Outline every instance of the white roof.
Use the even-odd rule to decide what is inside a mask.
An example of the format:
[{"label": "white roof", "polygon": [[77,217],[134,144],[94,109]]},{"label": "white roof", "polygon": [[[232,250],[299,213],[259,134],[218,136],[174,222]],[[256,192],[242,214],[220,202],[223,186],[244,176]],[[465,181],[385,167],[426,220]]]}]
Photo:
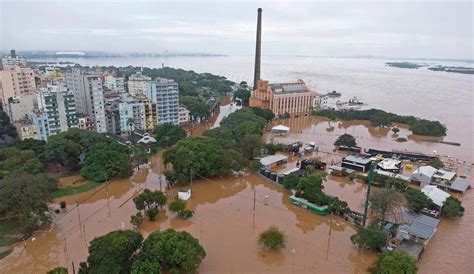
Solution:
[{"label": "white roof", "polygon": [[378,166],[383,169],[396,169],[400,168],[398,166],[401,162],[402,161],[391,159],[385,159],[378,163]]},{"label": "white roof", "polygon": [[272,131],[289,131],[290,129],[290,128],[283,125],[280,125],[272,127]]},{"label": "white roof", "polygon": [[437,169],[431,166],[427,165],[428,166],[421,166],[416,169],[413,173],[420,173],[425,175],[431,178],[437,171]]},{"label": "white roof", "polygon": [[440,189],[433,185],[425,185],[427,186],[423,187],[421,191],[427,196],[437,205],[441,207],[442,207],[447,198],[451,195],[450,194]]},{"label": "white roof", "polygon": [[433,176],[433,177],[440,178],[446,180],[452,180],[456,174],[455,172],[449,171],[443,169],[439,169]]},{"label": "white roof", "polygon": [[288,159],[288,157],[284,155],[280,154],[274,154],[276,155],[272,155],[261,158],[260,161],[263,166],[267,166],[280,161]]}]

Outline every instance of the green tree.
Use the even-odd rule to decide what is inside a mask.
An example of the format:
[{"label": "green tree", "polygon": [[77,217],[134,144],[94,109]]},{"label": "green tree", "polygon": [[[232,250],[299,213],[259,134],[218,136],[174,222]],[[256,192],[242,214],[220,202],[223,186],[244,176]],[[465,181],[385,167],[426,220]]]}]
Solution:
[{"label": "green tree", "polygon": [[159,264],[163,266],[171,269],[172,273],[189,273],[196,270],[206,255],[206,252],[196,239],[189,233],[184,231],[176,231],[172,229],[167,229],[164,231],[158,231],[152,232],[144,242],[139,256],[144,259],[153,260],[158,260]]},{"label": "green tree", "polygon": [[68,269],[64,267],[55,267],[55,268],[48,271],[47,270],[47,274],[68,274]]},{"label": "green tree", "polygon": [[380,219],[385,220],[387,214],[395,214],[397,208],[401,202],[401,195],[396,190],[392,189],[387,189],[383,188],[376,192],[372,192],[369,198],[370,204],[370,208]]},{"label": "green tree", "polygon": [[160,274],[161,272],[161,267],[157,259],[155,258],[143,258],[139,256],[138,257],[134,262],[133,262],[131,270],[131,274]]},{"label": "green tree", "polygon": [[440,169],[444,167],[444,163],[438,158],[436,157],[432,159],[429,165],[437,169]]},{"label": "green tree", "polygon": [[0,149],[0,170],[2,170],[4,175],[17,171],[21,171],[29,173],[34,174],[42,173],[44,170],[42,162],[37,158],[33,150],[21,150],[15,147],[5,147]]},{"label": "green tree", "polygon": [[238,146],[242,152],[244,156],[248,159],[252,159],[255,158],[253,157],[258,155],[259,150],[262,146],[261,136],[255,134],[251,134],[249,135],[244,135],[239,142]]},{"label": "green tree", "polygon": [[137,228],[143,223],[144,219],[144,218],[141,212],[137,212],[136,214],[131,216],[131,218],[130,223],[134,226],[135,230]]},{"label": "green tree", "polygon": [[132,263],[132,255],[137,251],[141,244],[143,239],[140,233],[130,230],[120,230],[116,231],[113,231],[103,236],[94,238],[90,243],[88,250],[90,251],[86,262],[81,263],[79,273],[114,273],[121,274],[130,273]]},{"label": "green tree", "polygon": [[43,162],[47,159],[45,159],[45,154],[46,142],[42,140],[31,139],[30,138],[18,141],[13,145],[17,148],[21,150],[33,150],[37,158]]},{"label": "green tree", "polygon": [[175,125],[171,123],[166,123],[162,125],[158,125],[155,129],[155,136],[157,141],[157,145],[160,147],[169,147],[175,145],[178,141],[183,139],[186,138],[186,133],[179,125]]},{"label": "green tree", "polygon": [[443,209],[442,214],[443,212],[443,216],[450,218],[454,218],[459,217],[463,215],[465,209],[461,206],[461,202],[456,198],[451,196],[446,199]]},{"label": "green tree", "polygon": [[172,176],[178,183],[187,182],[193,177],[200,176],[211,177],[220,174],[230,173],[232,170],[239,171],[246,162],[241,153],[235,150],[232,146],[226,147],[222,146],[218,140],[193,137],[179,141],[175,146],[168,149],[163,153],[164,164],[170,164],[174,167]]},{"label": "green tree", "polygon": [[267,249],[274,250],[278,250],[284,248],[286,245],[286,237],[285,233],[274,226],[271,226],[260,234],[258,240],[259,245]]},{"label": "green tree", "polygon": [[398,134],[399,131],[400,133],[400,129],[396,127],[394,127],[391,129],[394,135]]},{"label": "green tree", "polygon": [[132,168],[130,163],[130,159],[127,148],[117,143],[113,142],[114,143],[102,143],[95,145],[88,155],[87,155],[85,163],[81,170],[81,175],[91,180],[99,182],[104,181],[108,178],[124,178],[129,177],[132,173]]},{"label": "green tree", "polygon": [[172,201],[169,206],[169,210],[173,212],[178,213],[185,209],[186,209],[186,202],[182,200],[178,199],[176,199]]},{"label": "green tree", "polygon": [[269,155],[273,155],[277,152],[282,150],[283,149],[281,145],[280,144],[276,144],[268,143],[269,144],[265,144],[264,147],[267,152]]},{"label": "green tree", "polygon": [[339,136],[335,142],[334,145],[339,146],[344,146],[353,147],[357,145],[356,139],[351,135],[349,134],[344,134],[340,136]]},{"label": "green tree", "polygon": [[246,88],[241,88],[235,92],[234,93],[234,101],[237,98],[241,99],[243,107],[244,106],[248,106],[249,104],[249,99],[251,95],[251,92]]},{"label": "green tree", "polygon": [[340,200],[337,198],[336,198],[331,201],[329,208],[331,212],[341,216],[345,213],[348,208],[348,206],[347,202]]},{"label": "green tree", "polygon": [[368,228],[360,228],[357,233],[350,237],[352,243],[360,247],[371,249],[380,250],[384,247],[387,242],[388,238],[386,233],[374,227],[370,227]]},{"label": "green tree", "polygon": [[285,189],[296,189],[298,185],[299,179],[300,178],[293,174],[289,174],[283,178],[283,185]]},{"label": "green tree", "polygon": [[433,202],[431,199],[422,192],[421,191],[416,189],[408,188],[405,192],[405,197],[408,203],[410,210],[411,210],[416,213],[420,213],[421,210],[430,206]]},{"label": "green tree", "polygon": [[320,175],[319,176],[313,175],[312,176],[308,176],[300,179],[297,188],[298,192],[301,193],[301,196],[306,199],[310,202],[321,206],[330,204],[331,198],[325,194],[322,190],[324,185],[322,185],[324,177]]},{"label": "green tree", "polygon": [[11,173],[0,181],[0,214],[9,217],[13,217],[17,216],[24,231],[28,233],[34,231],[37,227],[39,222],[48,222],[48,208],[47,204],[50,200],[50,194],[57,186],[57,180],[44,174],[30,174],[23,171],[19,171]]},{"label": "green tree", "polygon": [[148,216],[151,221],[154,221],[159,211],[158,207],[161,207],[166,204],[167,198],[163,192],[157,190],[153,191],[146,189],[144,191],[132,199],[135,205],[138,210],[144,210],[145,214]]},{"label": "green tree", "polygon": [[368,269],[368,271],[374,274],[397,274],[401,273],[408,274],[413,274],[417,273],[417,268],[415,259],[403,251],[395,250],[390,251],[386,251],[379,255],[373,266]]}]

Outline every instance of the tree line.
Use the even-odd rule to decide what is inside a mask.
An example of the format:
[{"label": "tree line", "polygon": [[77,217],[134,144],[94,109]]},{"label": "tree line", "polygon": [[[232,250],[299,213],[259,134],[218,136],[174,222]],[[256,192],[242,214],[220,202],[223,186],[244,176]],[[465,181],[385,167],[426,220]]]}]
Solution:
[{"label": "tree line", "polygon": [[332,120],[338,119],[345,120],[365,120],[370,121],[372,125],[379,127],[388,127],[392,125],[392,123],[399,123],[408,125],[410,130],[415,134],[429,136],[445,136],[447,131],[446,127],[438,121],[433,121],[419,118],[412,116],[403,116],[377,109],[361,110],[355,110],[339,111],[328,109],[323,109],[325,110],[315,111],[313,114],[326,117]]}]

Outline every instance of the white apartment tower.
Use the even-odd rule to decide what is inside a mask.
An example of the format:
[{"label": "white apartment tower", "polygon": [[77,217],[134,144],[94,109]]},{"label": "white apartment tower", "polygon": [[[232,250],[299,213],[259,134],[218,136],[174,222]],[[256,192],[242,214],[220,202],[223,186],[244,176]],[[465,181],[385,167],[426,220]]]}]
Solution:
[{"label": "white apartment tower", "polygon": [[88,115],[93,118],[96,132],[103,133],[107,132],[106,123],[104,98],[101,74],[97,72],[89,72],[81,68],[73,68],[71,72],[66,72],[66,81],[67,85],[74,94],[77,112],[79,113]]},{"label": "white apartment tower", "polygon": [[151,78],[142,74],[141,72],[137,72],[134,74],[129,76],[128,83],[127,82],[128,87],[128,91],[131,96],[146,96],[147,92],[147,84],[151,82]]}]

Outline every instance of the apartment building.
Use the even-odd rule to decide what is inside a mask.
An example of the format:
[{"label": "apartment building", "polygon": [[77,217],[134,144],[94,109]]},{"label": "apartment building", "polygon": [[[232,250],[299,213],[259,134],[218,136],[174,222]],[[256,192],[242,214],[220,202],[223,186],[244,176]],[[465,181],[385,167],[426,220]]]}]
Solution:
[{"label": "apartment building", "polygon": [[116,93],[121,93],[125,92],[124,81],[124,79],[120,77],[115,77],[111,75],[106,75],[104,79],[104,85],[113,92]]},{"label": "apartment building", "polygon": [[3,56],[1,59],[2,67],[3,69],[10,68],[19,67],[26,68],[27,66],[27,61],[26,59],[22,57],[17,55],[15,50],[11,50],[9,56]]},{"label": "apartment building", "polygon": [[158,121],[157,120],[158,125],[166,123],[179,124],[179,105],[178,84],[172,80],[160,78],[155,81],[148,83],[147,94],[148,99],[156,104]]},{"label": "apartment building", "polygon": [[0,95],[4,109],[7,109],[8,100],[9,98],[19,96],[25,94],[30,94],[36,91],[36,87],[34,75],[34,70],[17,66],[15,67],[10,67],[0,70]]},{"label": "apartment building", "polygon": [[35,94],[24,94],[19,96],[9,98],[8,103],[7,112],[9,116],[11,121],[15,122],[16,121],[24,120],[27,114],[37,107],[37,98]]},{"label": "apartment building", "polygon": [[78,121],[76,113],[76,108],[74,96],[74,93],[67,88],[63,83],[49,84],[46,88],[41,88],[37,94],[38,99],[38,108],[46,114],[48,118],[48,122],[49,136],[66,131],[70,128],[78,128]]},{"label": "apartment building", "polygon": [[74,95],[77,113],[85,114],[92,118],[95,126],[95,130],[100,133],[104,133],[107,132],[106,124],[104,96],[101,74],[100,72],[90,71],[80,68],[71,68],[73,69],[65,74],[66,83]]},{"label": "apartment building", "polygon": [[16,128],[17,133],[20,140],[31,139],[39,139],[38,134],[38,130],[37,126],[30,121],[25,119],[26,120],[20,120],[13,123]]},{"label": "apartment building", "polygon": [[46,113],[36,109],[27,114],[28,119],[37,129],[37,139],[47,141],[49,134],[48,117]]},{"label": "apartment building", "polygon": [[184,105],[180,105],[179,108],[179,124],[185,124],[189,122],[190,120],[190,111]]},{"label": "apartment building", "polygon": [[130,75],[130,76],[127,83],[128,89],[128,93],[132,96],[145,96],[147,95],[148,83],[152,82],[151,81],[151,78],[142,74],[141,72],[137,72],[134,74]]}]

